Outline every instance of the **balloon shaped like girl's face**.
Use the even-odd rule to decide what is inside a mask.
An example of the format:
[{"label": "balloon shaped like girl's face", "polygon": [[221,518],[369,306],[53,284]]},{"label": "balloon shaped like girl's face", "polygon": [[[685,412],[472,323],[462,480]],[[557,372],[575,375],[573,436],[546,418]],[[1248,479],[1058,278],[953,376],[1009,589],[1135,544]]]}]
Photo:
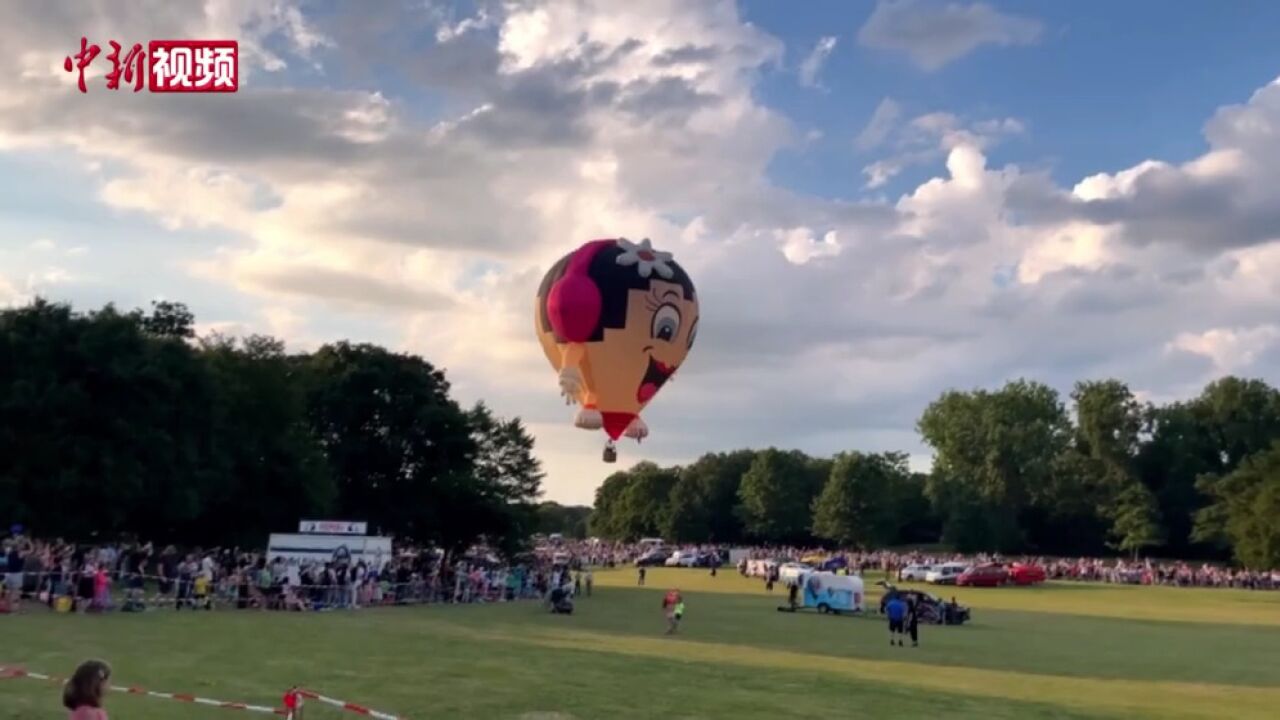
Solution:
[{"label": "balloon shaped like girl's face", "polygon": [[564,257],[546,274],[538,294],[536,328],[543,348],[554,369],[563,373],[569,368],[581,373],[583,381],[576,398],[586,409],[600,412],[603,429],[616,440],[679,369],[696,339],[699,317],[698,298],[690,278],[669,254],[654,250],[647,240],[635,244],[621,239],[593,241]]}]

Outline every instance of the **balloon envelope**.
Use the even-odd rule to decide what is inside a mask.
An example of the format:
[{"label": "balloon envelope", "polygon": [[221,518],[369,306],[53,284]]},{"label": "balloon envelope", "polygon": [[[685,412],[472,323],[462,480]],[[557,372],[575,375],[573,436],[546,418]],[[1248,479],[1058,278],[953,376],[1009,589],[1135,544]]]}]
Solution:
[{"label": "balloon envelope", "polygon": [[682,365],[696,338],[699,310],[697,295],[690,277],[671,255],[654,249],[648,240],[633,243],[621,238],[591,241],[562,257],[544,276],[535,301],[535,330],[548,361],[560,377],[562,390],[581,407],[574,422],[581,428],[602,429],[614,440],[625,434],[639,439],[648,433],[639,415]]}]

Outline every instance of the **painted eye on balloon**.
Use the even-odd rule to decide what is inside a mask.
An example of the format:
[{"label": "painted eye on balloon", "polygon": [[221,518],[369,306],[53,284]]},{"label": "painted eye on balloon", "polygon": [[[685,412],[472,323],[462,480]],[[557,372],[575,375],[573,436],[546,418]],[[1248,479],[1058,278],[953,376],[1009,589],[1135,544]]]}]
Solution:
[{"label": "painted eye on balloon", "polygon": [[652,322],[651,337],[670,342],[678,335],[680,329],[681,317],[679,309],[671,304],[664,304],[656,310]]},{"label": "painted eye on balloon", "polygon": [[687,347],[691,349],[695,341],[697,333],[699,321],[695,319],[690,329],[687,341]]}]

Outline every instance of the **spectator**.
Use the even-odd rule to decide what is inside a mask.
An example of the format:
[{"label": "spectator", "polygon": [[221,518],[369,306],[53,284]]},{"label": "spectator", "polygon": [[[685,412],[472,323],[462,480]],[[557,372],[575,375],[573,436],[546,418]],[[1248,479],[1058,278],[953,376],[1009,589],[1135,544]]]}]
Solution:
[{"label": "spectator", "polygon": [[110,667],[102,661],[90,660],[81,664],[64,687],[63,696],[63,705],[70,711],[68,720],[108,720],[108,716],[103,706],[103,698],[111,673]]}]

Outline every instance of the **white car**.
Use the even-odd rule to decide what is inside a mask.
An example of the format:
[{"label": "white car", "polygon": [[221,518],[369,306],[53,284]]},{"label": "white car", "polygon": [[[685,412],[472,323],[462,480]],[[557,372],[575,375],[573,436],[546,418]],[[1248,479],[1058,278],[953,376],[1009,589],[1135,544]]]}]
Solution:
[{"label": "white car", "polygon": [[790,562],[779,565],[778,578],[783,585],[788,585],[798,583],[800,578],[807,573],[813,572],[814,568],[806,564],[800,563]]},{"label": "white car", "polygon": [[693,567],[696,565],[699,555],[696,551],[677,551],[663,563],[668,567]]},{"label": "white car", "polygon": [[925,582],[932,584],[949,585],[955,584],[958,576],[968,569],[969,565],[962,563],[945,563],[936,566],[925,575]]},{"label": "white car", "polygon": [[929,564],[911,564],[900,569],[898,573],[898,579],[901,581],[912,581],[916,582],[925,581],[927,574],[937,566]]}]

